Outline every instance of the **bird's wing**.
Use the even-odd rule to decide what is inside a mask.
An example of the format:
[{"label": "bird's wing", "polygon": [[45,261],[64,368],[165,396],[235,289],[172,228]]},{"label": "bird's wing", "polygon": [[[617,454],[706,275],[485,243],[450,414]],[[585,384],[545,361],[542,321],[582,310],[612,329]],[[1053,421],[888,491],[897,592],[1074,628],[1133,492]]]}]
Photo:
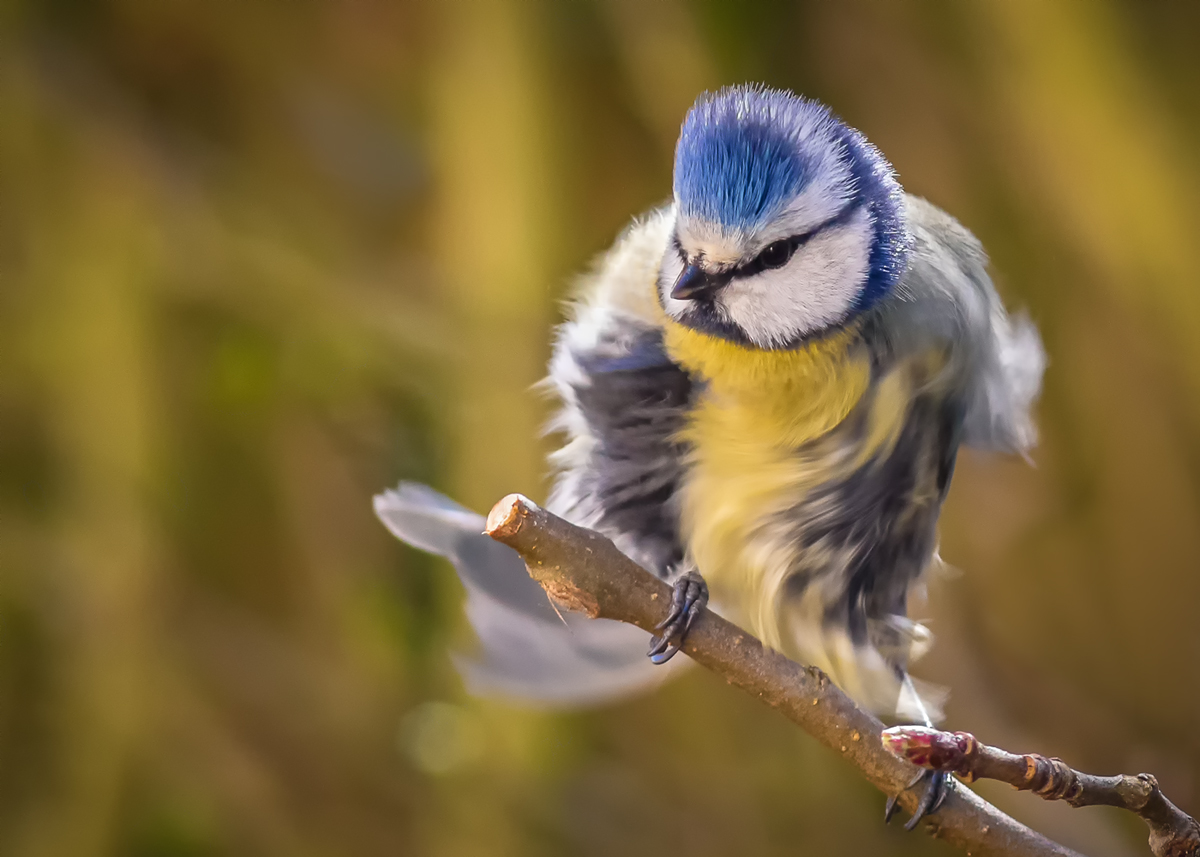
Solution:
[{"label": "bird's wing", "polygon": [[[936,557],[936,523],[950,479],[961,432],[962,408],[948,389],[928,386],[925,362],[913,358],[877,367],[880,374],[843,425],[802,452],[823,471],[822,481],[799,494],[787,512],[774,520],[780,543],[788,545],[787,568],[776,591],[783,642],[800,659],[828,670],[840,686],[863,704],[880,713],[914,716],[918,709],[901,696],[907,665],[929,647],[928,630],[908,618],[908,603],[913,587],[919,584]],[[936,719],[937,693],[922,693],[927,708]]]},{"label": "bird's wing", "polygon": [[949,343],[952,360],[946,370],[963,392],[963,444],[978,449],[1027,454],[1037,440],[1031,410],[1040,392],[1046,358],[1037,329],[1024,314],[1010,315],[1005,309],[987,272],[988,259],[977,239],[949,215],[924,200],[910,196],[906,198],[914,240],[913,262],[889,311],[894,315],[891,327],[901,339],[906,336],[926,341],[934,339]]},{"label": "bird's wing", "polygon": [[583,283],[569,321],[559,330],[547,384],[563,403],[553,427],[565,433],[567,443],[551,458],[559,476],[547,507],[570,520],[608,535],[628,556],[658,575],[667,577],[684,555],[678,531],[677,492],[683,475],[686,450],[676,436],[683,427],[693,385],[688,375],[667,356],[662,343],[662,315],[655,294],[658,271],[670,229],[669,211],[661,211],[634,226]]},{"label": "bird's wing", "polygon": [[[1044,359],[1037,333],[1027,319],[1008,316],[988,277],[986,258],[977,240],[951,217],[920,198],[907,197],[908,221],[914,237],[909,269],[894,294],[880,304],[865,321],[864,335],[871,347],[874,379],[855,416],[868,424],[894,427],[878,450],[863,461],[853,418],[825,442],[854,450],[861,466],[832,478],[805,496],[792,511],[796,544],[801,546],[785,591],[785,610],[799,653],[827,666],[846,689],[869,706],[887,712],[905,688],[896,678],[929,642],[927,631],[907,618],[908,597],[936,558],[936,525],[960,444],[1024,453],[1035,440],[1029,411],[1039,389]],[[837,460],[837,451],[825,450],[828,460]]]},{"label": "bird's wing", "polygon": [[[547,384],[563,401],[556,424],[568,439],[554,459],[559,478],[548,507],[575,522],[600,529],[634,559],[656,573],[667,573],[680,554],[672,499],[681,469],[681,454],[673,441],[690,388],[687,377],[663,354],[654,292],[656,273],[670,229],[669,212],[660,212],[633,226],[584,283],[570,320],[560,330]],[[554,706],[591,704],[649,688],[677,673],[680,658],[665,667],[652,665],[646,656],[647,634],[631,625],[556,611],[515,552],[483,535],[484,518],[425,486],[406,483],[375,498],[376,514],[398,539],[451,560],[467,592],[466,611],[480,642],[479,653],[455,657],[471,691]]]},{"label": "bird's wing", "polygon": [[652,687],[675,672],[654,667],[646,658],[647,635],[633,626],[554,609],[542,588],[530,576],[517,552],[484,535],[485,519],[424,485],[405,483],[374,497],[375,513],[394,535],[414,547],[445,557],[453,564],[466,591],[466,613],[479,639],[479,651],[455,654],[455,663],[473,694],[508,698],[554,708],[591,704]]}]

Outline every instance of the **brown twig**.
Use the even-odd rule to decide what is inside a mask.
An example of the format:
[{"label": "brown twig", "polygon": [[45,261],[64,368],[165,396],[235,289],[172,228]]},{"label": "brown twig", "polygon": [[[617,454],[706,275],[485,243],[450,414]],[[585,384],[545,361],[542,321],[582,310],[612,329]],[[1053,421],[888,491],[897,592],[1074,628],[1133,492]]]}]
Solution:
[{"label": "brown twig", "polygon": [[[906,789],[919,769],[883,749],[881,721],[859,708],[817,668],[802,666],[763,646],[756,638],[708,610],[691,627],[684,650],[692,659],[773,707],[860,769],[869,781],[886,794],[900,794],[901,807],[912,813],[919,796],[919,789]],[[558,604],[590,615],[627,622],[651,632],[667,613],[672,590],[665,583],[626,558],[608,539],[547,512],[520,495],[510,495],[495,505],[487,520],[487,534],[521,553],[531,574]],[[942,805],[923,822],[927,830],[973,855],[1003,857],[1080,857],[1075,852],[1051,841],[1009,817],[965,788],[951,789]]]},{"label": "brown twig", "polygon": [[1141,817],[1150,829],[1149,844],[1156,857],[1195,857],[1200,854],[1200,827],[1195,820],[1172,804],[1162,793],[1155,778],[1148,774],[1101,777],[1076,771],[1058,758],[1049,758],[1036,754],[1019,755],[980,743],[971,733],[945,731],[917,726],[902,726],[884,730],[882,737],[884,747],[897,756],[924,768],[956,774],[969,782],[979,778],[999,780],[1022,790],[1029,790],[1047,800],[1063,800],[1075,807],[1102,805],[1123,808]]}]

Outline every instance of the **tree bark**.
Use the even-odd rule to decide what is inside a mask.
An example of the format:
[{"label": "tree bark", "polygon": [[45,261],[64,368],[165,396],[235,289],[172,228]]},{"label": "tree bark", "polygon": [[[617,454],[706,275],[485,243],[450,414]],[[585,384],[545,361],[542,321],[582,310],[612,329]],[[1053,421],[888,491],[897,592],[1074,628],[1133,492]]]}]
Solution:
[{"label": "tree bark", "polygon": [[[682,651],[694,660],[784,714],[823,744],[841,755],[886,795],[900,794],[900,806],[911,813],[919,797],[919,789],[906,789],[922,769],[886,750],[882,741],[883,723],[854,704],[820,669],[798,665],[718,615],[707,610],[693,623]],[[589,615],[631,623],[651,633],[668,613],[672,588],[624,556],[607,538],[556,516],[515,493],[499,501],[488,516],[486,534],[519,552],[532,575],[558,605]],[[925,830],[976,857],[1079,857],[1078,853],[1053,842],[1001,812],[964,786],[952,787],[940,807],[921,822]]]},{"label": "tree bark", "polygon": [[1149,845],[1156,857],[1195,857],[1200,851],[1200,825],[1166,798],[1152,774],[1101,776],[1078,772],[1060,759],[1034,754],[1019,755],[981,743],[970,733],[945,731],[919,726],[899,726],[883,731],[883,744],[890,752],[921,767],[958,775],[969,782],[982,777],[1005,782],[1020,790],[1028,790],[1047,800],[1064,800],[1074,807],[1103,805],[1123,808],[1141,817],[1150,829]]}]

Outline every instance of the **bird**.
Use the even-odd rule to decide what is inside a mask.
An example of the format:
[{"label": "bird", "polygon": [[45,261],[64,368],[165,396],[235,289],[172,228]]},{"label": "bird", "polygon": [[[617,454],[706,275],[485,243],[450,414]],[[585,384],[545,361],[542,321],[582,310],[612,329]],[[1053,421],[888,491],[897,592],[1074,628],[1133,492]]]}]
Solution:
[{"label": "bird", "polygon": [[[555,477],[546,508],[608,537],[629,557],[673,586],[672,609],[646,653],[644,631],[606,620],[559,614],[513,552],[482,535],[483,518],[426,486],[406,482],[374,498],[377,515],[399,539],[452,560],[467,590],[466,612],[480,640],[481,654],[456,657],[470,690],[559,705],[591,704],[651,687],[678,671],[673,659],[696,616],[709,607],[750,627],[765,644],[821,669],[858,702],[878,714],[931,725],[939,717],[940,689],[912,680],[909,666],[931,645],[931,634],[908,610],[939,563],[937,525],[961,446],[1027,456],[1037,440],[1032,411],[1040,390],[1046,357],[1036,328],[1026,315],[1007,313],[988,274],[988,259],[979,241],[949,214],[902,189],[894,169],[877,148],[820,102],[782,90],[750,83],[700,95],[683,120],[675,152],[671,198],[633,222],[580,282],[566,320],[557,331],[545,387],[559,402],[551,429],[564,439],[550,458]],[[907,828],[938,806],[952,785],[946,775],[931,775]]]}]

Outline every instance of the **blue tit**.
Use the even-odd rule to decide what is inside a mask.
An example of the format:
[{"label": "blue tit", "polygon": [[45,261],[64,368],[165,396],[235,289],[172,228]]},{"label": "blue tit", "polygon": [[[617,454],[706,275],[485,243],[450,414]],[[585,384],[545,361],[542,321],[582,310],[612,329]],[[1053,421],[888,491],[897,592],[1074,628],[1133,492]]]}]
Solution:
[{"label": "blue tit", "polygon": [[[960,445],[1025,454],[1036,440],[1030,411],[1039,391],[1045,356],[1032,323],[1006,313],[989,279],[980,242],[947,213],[903,191],[891,166],[871,143],[816,102],[772,89],[743,85],[700,97],[685,118],[676,150],[672,202],[634,222],[587,277],[557,338],[546,384],[562,403],[554,425],[566,441],[551,457],[557,477],[547,508],[610,537],[626,555],[675,585],[675,616],[651,648],[653,661],[669,659],[711,590],[714,608],[751,628],[765,643],[824,670],[858,702],[881,714],[928,721],[937,718],[937,692],[911,682],[908,665],[930,644],[927,630],[908,616],[909,601],[938,562],[936,526]],[[397,537],[452,559],[467,589],[467,611],[482,643],[482,655],[460,662],[471,688],[562,704],[603,699],[654,684],[664,673],[646,663],[643,635],[631,626],[556,614],[513,553],[481,536],[482,518],[422,486],[405,484],[376,498],[376,512]]]}]

